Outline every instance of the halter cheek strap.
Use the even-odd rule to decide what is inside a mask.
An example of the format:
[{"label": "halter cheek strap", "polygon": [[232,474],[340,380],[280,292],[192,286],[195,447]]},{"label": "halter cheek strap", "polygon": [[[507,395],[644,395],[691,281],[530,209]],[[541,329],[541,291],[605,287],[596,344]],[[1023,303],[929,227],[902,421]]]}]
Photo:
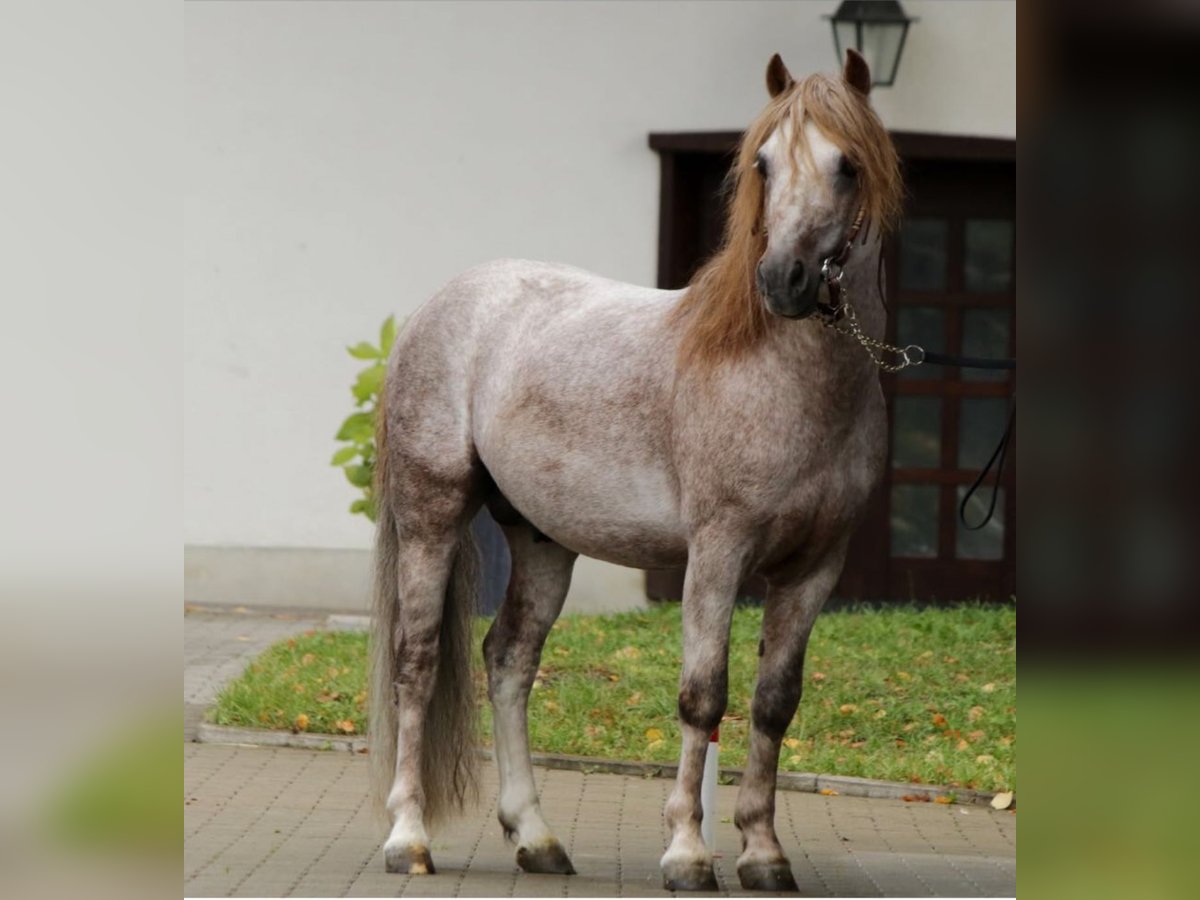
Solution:
[{"label": "halter cheek strap", "polygon": [[818,301],[817,308],[821,313],[835,319],[840,317],[842,309],[841,298],[841,282],[844,275],[844,267],[865,220],[866,207],[860,207],[841,248],[836,254],[822,261],[821,276],[827,285],[830,299],[828,304]]}]

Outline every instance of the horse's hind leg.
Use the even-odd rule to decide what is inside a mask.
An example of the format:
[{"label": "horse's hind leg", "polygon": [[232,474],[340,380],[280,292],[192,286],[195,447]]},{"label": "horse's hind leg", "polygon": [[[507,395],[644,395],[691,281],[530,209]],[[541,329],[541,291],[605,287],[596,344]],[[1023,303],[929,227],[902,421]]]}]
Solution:
[{"label": "horse's hind leg", "polygon": [[543,819],[534,782],[528,742],[527,711],[529,694],[536,675],[544,642],[566,598],[576,554],[552,542],[537,539],[529,526],[519,525],[504,528],[512,556],[512,572],[506,598],[484,642],[490,696],[493,707],[493,729],[500,784],[498,815],[507,836],[517,839],[517,863],[527,872],[574,874],[574,870],[565,851]]},{"label": "horse's hind leg", "polygon": [[432,874],[434,870],[426,828],[430,804],[424,779],[429,767],[425,760],[427,719],[437,684],[439,644],[446,594],[459,536],[451,529],[438,540],[403,541],[399,547],[397,566],[401,606],[399,627],[392,636],[395,659],[396,739],[397,750],[393,784],[385,802],[393,824],[384,846],[386,871],[407,874]]},{"label": "horse's hind leg", "polygon": [[764,611],[758,678],[752,705],[752,722],[747,765],[737,800],[734,821],[742,836],[743,850],[736,864],[741,885],[745,890],[794,891],[798,889],[787,858],[776,835],[774,820],[777,764],[782,741],[798,706],[802,689],[804,656],[812,627],[842,568],[842,551],[803,578],[789,584],[771,585]]}]

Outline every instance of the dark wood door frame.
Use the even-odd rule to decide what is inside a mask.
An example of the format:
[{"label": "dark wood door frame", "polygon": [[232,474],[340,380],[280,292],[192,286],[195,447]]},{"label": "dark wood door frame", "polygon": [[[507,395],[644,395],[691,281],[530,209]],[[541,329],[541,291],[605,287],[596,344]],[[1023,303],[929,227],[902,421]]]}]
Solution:
[{"label": "dark wood door frame", "polygon": [[[649,147],[659,154],[661,171],[657,287],[667,289],[684,287],[700,260],[714,250],[720,237],[711,226],[682,228],[681,223],[705,222],[698,207],[710,201],[727,173],[741,136],[739,131],[650,133]],[[932,164],[994,163],[1015,164],[1016,142],[1010,139],[931,134],[899,131],[891,133],[904,166],[920,170]],[[678,599],[682,592],[682,570],[646,572],[646,592],[650,598]],[[866,545],[885,555],[889,553],[888,533],[880,530],[881,515],[870,516],[855,541],[859,554]],[[854,597],[871,596],[877,583],[847,571],[834,594]],[[1015,560],[1015,466],[1010,467],[1005,483],[1014,517],[1005,533],[1006,557]],[[958,564],[968,578],[975,571],[983,578],[988,566],[961,560]],[[745,592],[761,596],[766,585],[756,577],[742,587]],[[1004,575],[1003,594],[1015,592],[1015,573]],[[919,574],[926,561],[919,561],[912,569]],[[890,265],[889,282],[895,278],[896,266]],[[876,497],[875,513],[881,508],[882,498]],[[939,560],[927,560],[931,571]],[[889,402],[894,391],[888,388]]]}]

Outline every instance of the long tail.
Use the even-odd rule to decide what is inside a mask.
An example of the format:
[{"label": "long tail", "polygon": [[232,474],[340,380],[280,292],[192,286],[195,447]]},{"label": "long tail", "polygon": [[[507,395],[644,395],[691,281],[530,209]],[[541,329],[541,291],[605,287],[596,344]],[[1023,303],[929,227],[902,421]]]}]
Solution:
[{"label": "long tail", "polygon": [[[469,525],[462,530],[447,589],[439,639],[439,657],[434,692],[425,721],[421,753],[421,777],[425,795],[424,820],[429,829],[451,812],[461,810],[468,796],[477,797],[478,779],[477,718],[472,667],[472,623],[479,587],[479,552]],[[401,622],[398,581],[399,537],[387,489],[385,416],[381,408],[377,413],[376,458],[376,483],[377,523],[371,652],[369,743],[372,791],[377,810],[386,816],[385,804],[395,776],[398,725],[395,700],[396,664],[393,641]]]}]

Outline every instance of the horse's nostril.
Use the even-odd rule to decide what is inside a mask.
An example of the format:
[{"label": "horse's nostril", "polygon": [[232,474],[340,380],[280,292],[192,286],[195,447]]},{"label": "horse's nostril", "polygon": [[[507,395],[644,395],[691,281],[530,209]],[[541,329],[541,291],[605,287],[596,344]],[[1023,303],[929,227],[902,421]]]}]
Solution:
[{"label": "horse's nostril", "polygon": [[802,289],[806,281],[806,274],[805,267],[802,261],[798,259],[793,263],[791,270],[789,271],[787,283],[790,290]]}]

